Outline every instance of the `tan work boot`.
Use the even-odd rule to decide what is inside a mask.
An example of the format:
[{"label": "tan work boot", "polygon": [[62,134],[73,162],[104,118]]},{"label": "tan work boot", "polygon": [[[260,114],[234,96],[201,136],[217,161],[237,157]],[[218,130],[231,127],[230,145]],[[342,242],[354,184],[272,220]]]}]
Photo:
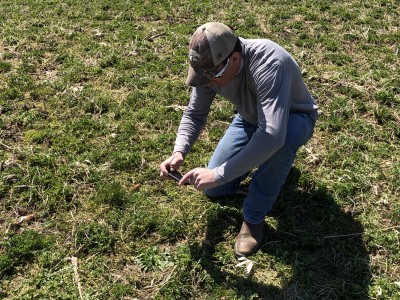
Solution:
[{"label": "tan work boot", "polygon": [[260,248],[263,238],[263,234],[264,222],[257,224],[253,224],[243,221],[241,229],[237,237],[235,245],[235,254],[238,256],[249,256],[253,254]]}]

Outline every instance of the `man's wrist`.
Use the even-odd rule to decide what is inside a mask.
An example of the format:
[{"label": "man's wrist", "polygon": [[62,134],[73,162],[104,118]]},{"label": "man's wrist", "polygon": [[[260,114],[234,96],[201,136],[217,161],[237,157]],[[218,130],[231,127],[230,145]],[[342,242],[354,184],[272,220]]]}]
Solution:
[{"label": "man's wrist", "polygon": [[172,156],[175,156],[176,154],[180,156],[184,159],[185,159],[186,155],[184,152],[180,151],[176,151],[174,152],[173,152]]},{"label": "man's wrist", "polygon": [[225,183],[223,181],[223,176],[221,176],[221,175],[218,171],[218,167],[216,167],[211,171],[213,171],[215,182],[216,182],[219,184]]}]

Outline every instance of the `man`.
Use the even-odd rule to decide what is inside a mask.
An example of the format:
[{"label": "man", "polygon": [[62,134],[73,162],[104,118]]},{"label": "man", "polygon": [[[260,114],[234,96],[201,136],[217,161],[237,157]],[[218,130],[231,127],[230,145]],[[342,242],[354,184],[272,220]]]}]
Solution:
[{"label": "man", "polygon": [[300,69],[288,52],[272,41],[265,39],[246,39],[237,37],[229,27],[221,23],[211,22],[199,27],[190,38],[189,55],[190,64],[186,83],[193,87],[188,106],[183,115],[178,131],[173,154],[160,165],[160,177],[167,178],[169,172],[178,170],[205,125],[211,104],[217,93],[236,105],[237,113],[211,158],[207,168],[196,168],[186,173],[179,182],[179,186],[189,181],[198,191],[204,191],[207,196],[214,197],[231,194],[255,167],[248,193],[243,204],[243,222],[235,244],[235,253],[239,256],[247,256],[256,252],[261,245],[263,235],[264,219],[274,203],[294,161],[297,151],[312,135],[318,114],[316,105],[302,78]]}]

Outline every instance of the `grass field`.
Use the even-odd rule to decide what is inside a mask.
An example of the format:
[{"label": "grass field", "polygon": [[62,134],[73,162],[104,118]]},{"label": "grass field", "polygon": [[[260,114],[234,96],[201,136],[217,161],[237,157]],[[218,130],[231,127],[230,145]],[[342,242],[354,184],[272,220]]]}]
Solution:
[{"label": "grass field", "polygon": [[[299,1],[152,1],[1,0],[0,9],[0,299],[400,299],[400,83],[399,40],[400,3],[394,0],[336,1],[309,0]],[[233,246],[241,221],[242,194],[211,201],[191,187],[180,188],[173,182],[159,180],[158,165],[171,153],[182,111],[188,100],[190,89],[184,85],[187,68],[188,39],[197,26],[211,20],[222,21],[234,27],[240,36],[270,38],[285,47],[299,62],[306,82],[322,110],[313,139],[302,148],[272,212],[266,219],[266,242],[253,258],[255,272],[247,278],[236,266]],[[230,104],[219,98],[213,105],[208,124],[183,167],[183,171],[206,164],[213,150],[233,116]]]}]

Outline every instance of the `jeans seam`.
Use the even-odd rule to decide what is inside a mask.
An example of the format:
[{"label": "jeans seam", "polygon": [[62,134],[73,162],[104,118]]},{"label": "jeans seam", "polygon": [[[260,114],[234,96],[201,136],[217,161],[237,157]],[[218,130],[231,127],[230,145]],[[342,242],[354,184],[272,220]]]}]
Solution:
[{"label": "jeans seam", "polygon": [[[308,133],[304,140],[302,134],[297,134],[296,138],[294,143],[288,146],[288,150],[289,152],[287,158],[286,164],[280,178],[279,177],[279,182],[282,182],[278,189],[277,195],[276,195],[271,207],[267,208],[267,212],[262,212],[264,215],[262,219],[266,216],[275,202],[278,195],[289,173],[297,154],[298,149],[302,146],[306,144],[308,140],[312,137],[313,129],[311,125],[310,115],[306,115],[306,119],[300,132],[306,131]],[[259,223],[259,221],[249,217],[249,216],[246,212],[245,206],[243,206],[243,218],[248,222],[254,224]]]},{"label": "jeans seam", "polygon": [[[289,152],[290,150],[290,153],[288,157],[287,163],[286,163],[284,172],[282,172],[282,176],[280,178],[281,180],[285,181],[290,171],[291,165],[293,164],[289,162],[294,160],[296,157],[297,150],[295,149],[299,149],[299,147],[293,146],[291,146]],[[252,224],[256,224],[260,223],[259,221],[255,221],[255,219],[250,219],[245,212],[245,208],[243,205],[243,216],[244,220]],[[261,221],[263,220],[268,213],[269,211],[266,212],[262,214],[264,214]],[[280,190],[284,182],[283,182],[281,186],[279,187],[278,194],[279,195]],[[276,202],[276,197],[275,200]]]}]

